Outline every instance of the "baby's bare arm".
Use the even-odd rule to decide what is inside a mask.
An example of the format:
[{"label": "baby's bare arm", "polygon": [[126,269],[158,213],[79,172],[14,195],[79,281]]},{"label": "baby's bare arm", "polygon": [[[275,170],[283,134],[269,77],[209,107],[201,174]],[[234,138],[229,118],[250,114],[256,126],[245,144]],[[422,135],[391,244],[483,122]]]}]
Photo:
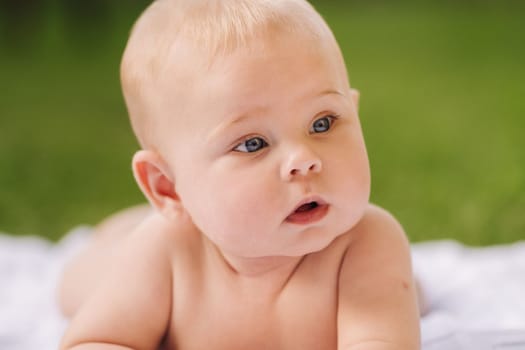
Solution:
[{"label": "baby's bare arm", "polygon": [[62,274],[58,288],[59,298],[59,305],[63,315],[70,319],[72,318],[79,308],[98,286],[101,280],[101,275],[107,271],[108,265],[113,261],[115,253],[115,248],[121,246],[127,236],[129,236],[140,224],[146,217],[153,213],[152,208],[147,204],[124,209],[110,216],[94,227],[88,244],[72,259],[67,263]]},{"label": "baby's bare arm", "polygon": [[171,310],[171,285],[170,240],[162,224],[162,218],[152,215],[122,242],[122,246],[113,266],[109,267],[104,280],[93,294],[82,306],[73,319],[62,341],[61,349],[150,349],[157,348],[166,332]]},{"label": "baby's bare arm", "polygon": [[410,248],[402,228],[393,217],[383,210],[372,206],[354,232],[355,236],[346,253],[340,272],[338,323],[338,349],[353,350],[415,350],[420,348],[419,316],[416,293],[411,266]]}]

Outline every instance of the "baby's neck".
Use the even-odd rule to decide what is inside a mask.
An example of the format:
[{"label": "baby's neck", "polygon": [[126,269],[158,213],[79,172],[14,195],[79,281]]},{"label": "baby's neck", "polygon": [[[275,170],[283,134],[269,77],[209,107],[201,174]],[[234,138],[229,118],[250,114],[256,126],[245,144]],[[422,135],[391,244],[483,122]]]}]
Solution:
[{"label": "baby's neck", "polygon": [[232,256],[224,253],[214,246],[212,254],[217,257],[223,270],[227,276],[238,283],[247,287],[261,288],[272,294],[277,293],[282,290],[293,275],[303,260],[304,256],[293,257],[287,256],[275,256],[251,258]]},{"label": "baby's neck", "polygon": [[274,274],[282,274],[289,275],[294,271],[302,259],[302,257],[274,256],[267,257],[251,258],[234,257],[225,255],[221,255],[232,271],[238,275],[248,278],[263,278],[266,276]]}]

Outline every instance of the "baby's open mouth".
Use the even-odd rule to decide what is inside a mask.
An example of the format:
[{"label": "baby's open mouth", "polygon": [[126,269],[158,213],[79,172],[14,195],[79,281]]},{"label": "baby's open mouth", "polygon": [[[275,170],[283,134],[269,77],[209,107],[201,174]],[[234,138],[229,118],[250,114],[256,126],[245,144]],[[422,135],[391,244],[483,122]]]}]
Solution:
[{"label": "baby's open mouth", "polygon": [[286,219],[286,221],[291,223],[298,224],[306,224],[315,222],[321,220],[327,213],[329,208],[328,204],[318,201],[314,200],[301,205],[294,210]]},{"label": "baby's open mouth", "polygon": [[302,205],[298,208],[296,209],[294,213],[303,212],[305,212],[316,208],[319,206],[317,202],[313,201],[314,202],[307,203]]}]

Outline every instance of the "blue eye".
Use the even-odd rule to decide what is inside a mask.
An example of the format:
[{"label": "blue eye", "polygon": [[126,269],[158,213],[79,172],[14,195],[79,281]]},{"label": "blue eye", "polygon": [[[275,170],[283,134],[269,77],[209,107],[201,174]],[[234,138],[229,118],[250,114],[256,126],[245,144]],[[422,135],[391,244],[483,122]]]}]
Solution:
[{"label": "blue eye", "polygon": [[240,152],[249,153],[255,152],[260,150],[263,148],[268,146],[268,144],[265,140],[260,137],[254,137],[244,141],[238,145],[234,148],[234,151]]},{"label": "blue eye", "polygon": [[331,127],[335,119],[335,117],[331,116],[325,116],[314,121],[310,130],[311,133],[323,133],[328,131]]}]

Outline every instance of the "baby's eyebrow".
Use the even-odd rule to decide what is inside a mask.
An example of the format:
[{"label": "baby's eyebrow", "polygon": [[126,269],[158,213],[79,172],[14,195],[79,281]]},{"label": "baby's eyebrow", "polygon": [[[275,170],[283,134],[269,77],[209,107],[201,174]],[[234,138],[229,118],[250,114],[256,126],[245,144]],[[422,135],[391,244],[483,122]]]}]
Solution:
[{"label": "baby's eyebrow", "polygon": [[[251,108],[247,111],[242,112],[233,117],[228,119],[220,124],[210,132],[208,136],[208,140],[213,139],[217,135],[228,129],[230,127],[256,117],[264,113],[270,107],[262,106],[256,106]],[[304,97],[306,98],[320,98],[329,95],[335,95],[345,97],[344,93],[336,89],[329,88],[323,90],[319,93],[315,93],[309,96]]]},{"label": "baby's eyebrow", "polygon": [[208,135],[208,140],[213,139],[216,135],[220,135],[224,130],[226,130],[232,126],[253,118],[259,115],[269,108],[263,107],[255,107],[248,110],[250,111],[240,113],[231,118],[226,118],[226,120],[221,123],[211,131]]},{"label": "baby's eyebrow", "polygon": [[259,106],[259,107],[250,108],[248,112],[244,112],[228,120],[221,124],[222,126],[224,123],[225,127],[228,127],[232,125],[237,124],[252,118],[263,113],[264,113],[264,111],[268,110],[268,108]]},{"label": "baby's eyebrow", "polygon": [[320,96],[322,96],[334,94],[339,95],[344,97],[345,95],[345,94],[338,90],[334,89],[325,89],[327,90],[323,90],[319,95]]}]

